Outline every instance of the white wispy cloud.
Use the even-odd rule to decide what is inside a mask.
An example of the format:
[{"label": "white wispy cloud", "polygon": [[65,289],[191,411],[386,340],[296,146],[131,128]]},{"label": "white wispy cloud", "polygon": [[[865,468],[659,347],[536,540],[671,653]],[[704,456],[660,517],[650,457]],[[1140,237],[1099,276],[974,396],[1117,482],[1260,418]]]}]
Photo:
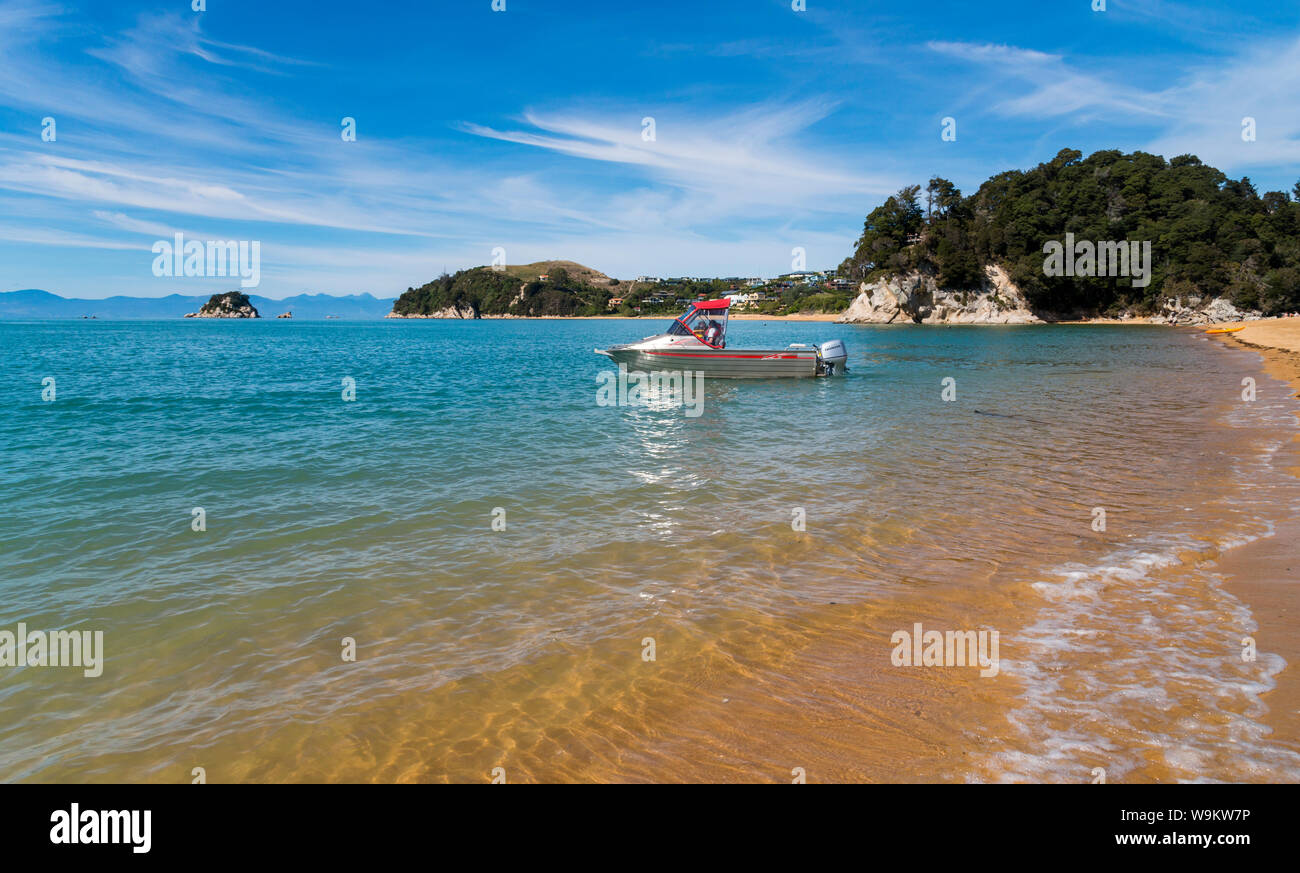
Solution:
[{"label": "white wispy cloud", "polygon": [[[930,50],[981,67],[989,78],[1019,81],[1016,93],[991,103],[990,111],[1003,117],[1049,120],[1069,126],[1102,123],[1148,129],[1143,149],[1168,156],[1190,152],[1223,169],[1300,164],[1300,115],[1295,111],[1300,85],[1300,38],[1292,36],[1250,43],[1245,50],[1232,56],[1207,58],[1171,76],[1172,81],[1160,88],[1145,88],[1126,80],[1125,65],[1096,60],[1069,62],[1063,56],[1003,45],[929,42]],[[1247,116],[1257,120],[1257,139],[1251,143],[1241,140],[1242,122]]]},{"label": "white wispy cloud", "polygon": [[[1294,37],[1257,43],[1249,51],[1218,67],[1195,71],[1168,96],[1175,108],[1170,114],[1171,125],[1149,143],[1149,150],[1164,154],[1193,153],[1212,165],[1228,168],[1287,167],[1300,176],[1300,114],[1297,110],[1297,96],[1300,92],[1300,40]],[[1242,122],[1247,116],[1256,120],[1256,140],[1248,142],[1242,140]]]},{"label": "white wispy cloud", "polygon": [[48,246],[82,248],[123,251],[148,251],[148,245],[121,241],[53,229],[34,227],[11,223],[0,224],[0,237],[6,241]]},{"label": "white wispy cloud", "polygon": [[896,189],[899,177],[860,172],[833,155],[819,154],[799,140],[810,128],[828,118],[838,106],[833,101],[809,100],[797,102],[772,101],[714,118],[672,109],[654,115],[654,140],[644,138],[642,119],[623,112],[552,113],[528,112],[522,118],[532,129],[503,130],[468,122],[462,128],[475,135],[530,146],[589,161],[630,165],[645,171],[645,183],[656,183],[678,194],[670,205],[662,196],[658,207],[679,218],[684,214],[719,219],[755,208],[787,207],[792,203],[811,211],[840,209],[845,201]]},{"label": "white wispy cloud", "polygon": [[926,45],[932,51],[985,68],[989,75],[1004,80],[1018,80],[1022,85],[1022,93],[995,101],[992,110],[1006,116],[1051,118],[1064,116],[1087,117],[1091,114],[1118,113],[1126,116],[1167,116],[1171,110],[1166,94],[1143,90],[1073,66],[1061,55],[1007,45],[933,41]]},{"label": "white wispy cloud", "polygon": [[926,46],[934,51],[977,63],[1006,65],[1011,67],[1013,72],[1019,73],[1031,68],[1041,68],[1059,65],[1064,60],[1061,55],[1055,54],[1003,44],[983,43],[971,43],[948,41],[930,41]]},{"label": "white wispy cloud", "polygon": [[[763,250],[774,262],[787,257],[790,243],[809,245],[817,233],[799,233],[800,217],[858,207],[863,197],[894,189],[900,180],[866,172],[799,139],[834,112],[837,104],[827,100],[768,101],[715,118],[668,109],[659,114],[656,142],[642,140],[640,118],[615,110],[528,112],[519,131],[466,120],[460,129],[475,136],[525,145],[592,165],[621,166],[635,175],[594,185],[577,174],[543,168],[502,173],[505,160],[461,164],[418,141],[387,141],[363,135],[356,143],[344,143],[329,123],[298,118],[222,76],[236,66],[281,74],[302,64],[258,49],[209,39],[202,34],[200,17],[167,13],[142,16],[134,26],[82,51],[78,65],[62,41],[66,22],[57,6],[0,2],[0,15],[25,35],[8,41],[13,63],[0,66],[0,100],[57,117],[59,141],[41,144],[35,134],[0,133],[0,193],[41,201],[26,233],[8,238],[38,244],[130,251],[179,231],[215,239],[260,238],[269,275],[356,291],[358,281],[422,282],[444,264],[453,269],[489,261],[492,246],[505,244],[513,259],[544,259],[602,242],[594,261],[606,269],[644,271],[656,252],[685,264],[703,262],[709,249]],[[350,243],[305,244],[278,231],[315,228],[364,235]],[[781,216],[778,231],[756,232],[752,226],[755,214]],[[102,75],[86,77],[85,63],[101,65]]]}]

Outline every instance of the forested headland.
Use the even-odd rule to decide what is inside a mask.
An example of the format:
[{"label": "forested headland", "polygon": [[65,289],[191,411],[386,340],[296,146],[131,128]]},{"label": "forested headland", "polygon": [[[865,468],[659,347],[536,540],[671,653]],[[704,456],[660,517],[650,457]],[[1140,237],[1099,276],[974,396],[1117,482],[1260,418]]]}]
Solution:
[{"label": "forested headland", "polygon": [[[980,289],[988,266],[1000,265],[1038,312],[1101,315],[1157,312],[1168,298],[1192,303],[1224,297],[1241,309],[1273,314],[1300,310],[1300,181],[1291,192],[1258,192],[1249,178],[1233,179],[1189,154],[1167,159],[1145,152],[1098,151],[1085,158],[1079,150],[1063,149],[1051,160],[1026,171],[1010,170],[991,177],[969,196],[944,177],[906,187],[869,212],[853,252],[823,281],[795,283],[778,276],[757,289],[761,302],[746,304],[751,310],[770,314],[844,311],[862,283],[917,272],[931,275],[939,288],[960,291]],[[517,267],[477,267],[441,276],[418,288],[409,288],[394,302],[393,315],[418,317],[450,312],[465,318],[492,315],[527,317],[630,314],[678,310],[681,301],[742,290],[731,280],[694,278],[655,283],[621,281],[570,261],[549,261]],[[1091,243],[1150,243],[1150,275],[1141,282],[1115,275],[1048,275],[1043,247],[1067,236]]]},{"label": "forested headland", "polygon": [[[1104,314],[1125,310],[1151,313],[1167,298],[1227,298],[1240,308],[1261,310],[1265,315],[1300,309],[1300,182],[1291,192],[1271,191],[1260,194],[1248,177],[1233,179],[1189,154],[1167,160],[1144,152],[1099,151],[1085,158],[1078,150],[1064,149],[1052,160],[1027,171],[1011,170],[988,179],[973,194],[965,195],[947,179],[933,177],[925,188],[908,186],[869,213],[853,253],[837,268],[840,275],[859,282],[920,270],[933,273],[940,288],[976,289],[987,264],[1001,264],[1035,308],[1046,312],[1083,311]],[[1044,269],[1044,244],[1064,239],[1066,232],[1088,241],[1151,241],[1151,282],[1136,288],[1128,279],[1096,276],[1048,276]]]}]

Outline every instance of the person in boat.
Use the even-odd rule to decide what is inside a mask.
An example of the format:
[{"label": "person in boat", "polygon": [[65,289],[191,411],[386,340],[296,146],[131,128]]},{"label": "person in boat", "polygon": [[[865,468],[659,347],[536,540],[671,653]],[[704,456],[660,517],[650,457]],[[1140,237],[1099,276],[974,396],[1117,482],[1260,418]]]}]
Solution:
[{"label": "person in boat", "polygon": [[702,311],[697,313],[693,320],[690,323],[690,330],[697,338],[702,340],[707,329],[709,320],[706,314]]},{"label": "person in boat", "polygon": [[710,345],[719,346],[721,345],[720,341],[722,337],[721,332],[721,325],[715,320],[709,319],[704,333],[703,340]]}]

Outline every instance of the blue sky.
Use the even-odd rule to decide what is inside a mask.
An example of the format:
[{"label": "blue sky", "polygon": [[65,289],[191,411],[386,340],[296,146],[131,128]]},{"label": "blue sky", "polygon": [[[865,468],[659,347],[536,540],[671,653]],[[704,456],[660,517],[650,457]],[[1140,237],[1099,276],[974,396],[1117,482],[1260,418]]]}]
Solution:
[{"label": "blue sky", "polygon": [[[1147,150],[1170,157],[1188,152],[1265,190],[1290,190],[1300,176],[1300,3],[1109,0],[1101,13],[1088,0],[899,3],[810,0],[797,12],[788,0],[624,3],[506,0],[505,12],[492,12],[490,0],[367,3],[212,0],[195,13],[189,0],[71,4],[33,0],[0,0],[0,291],[37,286],[66,296],[201,294],[238,287],[228,279],[154,277],[152,244],[182,231],[188,238],[261,241],[261,295],[279,297],[303,292],[397,294],[442,272],[489,262],[499,245],[510,263],[568,257],[614,275],[773,275],[790,269],[792,248],[806,249],[808,268],[833,268],[848,254],[866,213],[897,188],[942,174],[969,193],[991,174],[1048,160],[1061,148]],[[343,117],[356,118],[356,142],[341,139]],[[956,119],[956,141],[941,140],[943,118]],[[1256,141],[1240,137],[1245,116],[1256,118]],[[55,118],[55,142],[41,139],[45,117]],[[654,118],[654,141],[642,138],[645,117]]]}]

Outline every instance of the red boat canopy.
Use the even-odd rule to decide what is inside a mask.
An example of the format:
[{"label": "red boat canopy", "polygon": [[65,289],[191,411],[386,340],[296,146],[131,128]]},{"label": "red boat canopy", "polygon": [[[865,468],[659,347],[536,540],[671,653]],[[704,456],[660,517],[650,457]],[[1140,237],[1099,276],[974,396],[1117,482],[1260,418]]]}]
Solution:
[{"label": "red boat canopy", "polygon": [[725,298],[706,301],[698,301],[693,304],[694,309],[711,311],[716,310],[721,310],[729,308],[732,300]]}]

